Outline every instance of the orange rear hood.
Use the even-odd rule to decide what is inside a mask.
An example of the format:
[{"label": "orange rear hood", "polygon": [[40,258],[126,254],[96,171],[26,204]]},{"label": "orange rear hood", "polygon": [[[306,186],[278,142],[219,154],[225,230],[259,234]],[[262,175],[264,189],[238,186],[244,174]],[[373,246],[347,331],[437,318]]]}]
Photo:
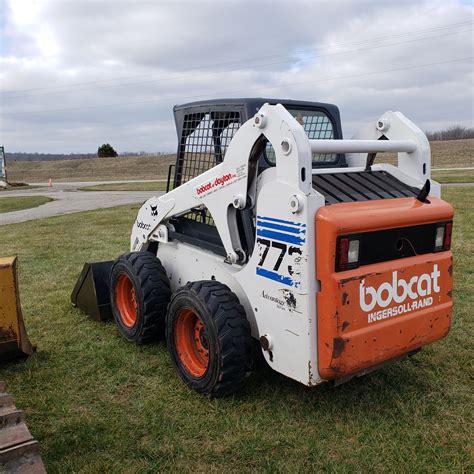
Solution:
[{"label": "orange rear hood", "polygon": [[416,349],[445,336],[449,331],[452,309],[452,251],[432,253],[367,265],[351,270],[335,272],[337,235],[366,232],[431,223],[453,219],[453,208],[439,198],[430,197],[430,204],[420,202],[412,198],[405,198],[377,201],[336,204],[319,209],[316,217],[317,239],[316,257],[317,262],[316,277],[320,282],[320,291],[317,295],[318,321],[318,364],[321,377],[327,379],[336,379],[371,367]]}]

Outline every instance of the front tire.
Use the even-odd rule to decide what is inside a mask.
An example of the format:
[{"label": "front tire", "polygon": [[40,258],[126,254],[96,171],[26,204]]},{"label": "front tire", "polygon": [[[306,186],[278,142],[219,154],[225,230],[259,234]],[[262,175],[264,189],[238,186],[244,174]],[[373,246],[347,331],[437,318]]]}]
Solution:
[{"label": "front tire", "polygon": [[147,252],[132,252],[123,255],[116,260],[111,268],[110,296],[112,312],[119,331],[128,341],[140,344],[149,342],[156,338],[164,333],[165,322],[167,309],[171,294],[169,281],[166,272],[159,259]]},{"label": "front tire", "polygon": [[243,385],[245,379],[250,373],[252,362],[252,339],[250,333],[250,326],[246,318],[244,309],[240,304],[237,297],[227,286],[215,281],[200,281],[189,283],[175,292],[171,298],[166,321],[166,329],[167,343],[173,364],[182,380],[190,387],[198,392],[216,397],[228,395],[240,389]]}]

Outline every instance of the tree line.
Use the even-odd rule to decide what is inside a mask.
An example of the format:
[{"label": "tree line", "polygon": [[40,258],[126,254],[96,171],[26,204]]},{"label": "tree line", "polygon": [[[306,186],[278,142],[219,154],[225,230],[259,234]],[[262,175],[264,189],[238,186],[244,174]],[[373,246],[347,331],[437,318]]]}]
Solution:
[{"label": "tree line", "polygon": [[460,139],[469,139],[474,138],[474,128],[469,128],[464,126],[458,125],[454,125],[438,131],[433,132],[427,131],[425,133],[429,141],[459,140]]}]

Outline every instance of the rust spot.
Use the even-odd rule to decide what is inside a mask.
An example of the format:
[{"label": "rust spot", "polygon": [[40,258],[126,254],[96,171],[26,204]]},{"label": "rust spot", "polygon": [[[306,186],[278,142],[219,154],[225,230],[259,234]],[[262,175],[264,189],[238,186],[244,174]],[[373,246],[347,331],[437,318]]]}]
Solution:
[{"label": "rust spot", "polygon": [[260,337],[260,342],[261,346],[264,351],[268,351],[270,346],[270,343],[267,337],[263,336]]},{"label": "rust spot", "polygon": [[349,278],[340,280],[341,284],[343,285],[352,281],[356,281],[364,278],[364,276],[356,276]]},{"label": "rust spot", "polygon": [[448,267],[448,272],[451,277],[453,273],[453,265],[450,265],[449,269]]},{"label": "rust spot", "polygon": [[12,325],[8,326],[10,327],[0,327],[0,341],[9,341],[18,339],[17,335]]},{"label": "rust spot", "polygon": [[348,283],[352,281],[356,281],[364,279],[368,277],[373,276],[381,275],[383,273],[379,272],[374,272],[366,274],[357,276],[356,276],[345,279],[341,279],[340,282],[341,283],[343,284]]},{"label": "rust spot", "polygon": [[342,304],[345,305],[347,304],[348,300],[348,296],[349,296],[347,292],[344,292],[342,295]]},{"label": "rust spot", "polygon": [[312,380],[313,376],[311,365],[311,361],[308,361],[308,384],[309,386],[313,386]]},{"label": "rust spot", "polygon": [[333,340],[333,346],[332,359],[339,358],[343,351],[344,351],[345,347],[347,341],[340,337],[335,337]]},{"label": "rust spot", "polygon": [[342,331],[345,331],[349,325],[350,323],[348,321],[344,321],[342,325]]}]

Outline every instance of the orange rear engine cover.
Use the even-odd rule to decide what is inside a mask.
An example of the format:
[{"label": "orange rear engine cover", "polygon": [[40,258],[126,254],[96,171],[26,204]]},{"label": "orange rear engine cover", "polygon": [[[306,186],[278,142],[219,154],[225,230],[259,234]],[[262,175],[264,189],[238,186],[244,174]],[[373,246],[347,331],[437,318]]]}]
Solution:
[{"label": "orange rear engine cover", "polygon": [[318,362],[320,376],[325,379],[336,379],[371,367],[421,347],[446,336],[449,331],[452,312],[452,252],[448,251],[426,254],[362,266],[358,268],[339,272],[335,271],[337,236],[343,235],[426,224],[449,220],[453,217],[453,208],[442,200],[430,197],[430,204],[423,204],[411,198],[336,204],[321,208],[316,215],[317,241],[317,276],[321,285],[317,298],[318,324]]}]

